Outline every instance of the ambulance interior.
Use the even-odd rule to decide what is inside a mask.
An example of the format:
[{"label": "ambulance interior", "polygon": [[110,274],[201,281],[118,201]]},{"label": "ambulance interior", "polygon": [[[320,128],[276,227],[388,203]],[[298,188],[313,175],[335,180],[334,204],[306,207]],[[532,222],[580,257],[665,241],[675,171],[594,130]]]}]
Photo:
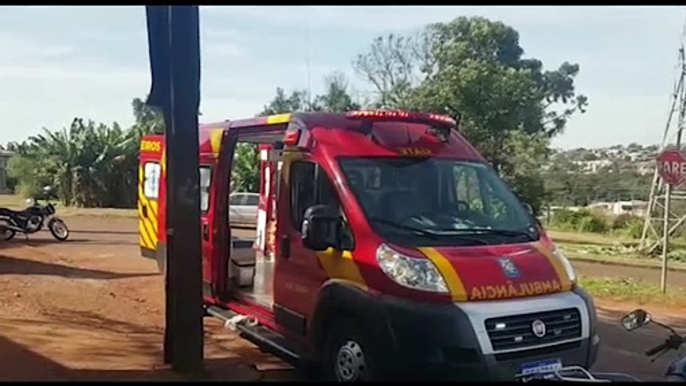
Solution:
[{"label": "ambulance interior", "polygon": [[[276,205],[266,197],[275,197],[274,168],[280,166],[280,151],[260,149],[260,145],[272,145],[282,140],[284,135],[283,131],[275,133],[245,136],[239,136],[237,145],[246,146],[254,146],[256,150],[257,163],[247,163],[238,161],[238,151],[234,152],[230,183],[233,188],[233,182],[237,175],[237,169],[242,167],[241,173],[253,173],[259,176],[259,183],[254,193],[260,193],[256,227],[252,228],[238,228],[231,225],[231,242],[229,247],[228,272],[228,290],[235,293],[238,297],[271,310],[273,303],[274,256],[267,252],[268,226],[276,215],[275,211],[267,210],[267,205]],[[256,166],[256,170],[245,170],[246,165]],[[231,224],[231,204],[229,200],[229,224]],[[237,167],[238,162],[242,164]]]}]

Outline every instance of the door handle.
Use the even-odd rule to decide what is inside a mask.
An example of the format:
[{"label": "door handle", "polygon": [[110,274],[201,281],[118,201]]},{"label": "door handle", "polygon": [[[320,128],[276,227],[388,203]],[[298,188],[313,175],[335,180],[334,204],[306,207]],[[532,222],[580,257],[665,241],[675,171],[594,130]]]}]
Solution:
[{"label": "door handle", "polygon": [[204,224],[203,225],[203,232],[202,230],[203,235],[203,239],[207,241],[208,239],[209,241],[209,227],[207,223],[206,223]]},{"label": "door handle", "polygon": [[142,205],[142,213],[143,217],[148,217],[148,214],[147,205]]},{"label": "door handle", "polygon": [[282,258],[288,259],[290,256],[290,240],[288,235],[282,235],[280,239],[280,254]]}]

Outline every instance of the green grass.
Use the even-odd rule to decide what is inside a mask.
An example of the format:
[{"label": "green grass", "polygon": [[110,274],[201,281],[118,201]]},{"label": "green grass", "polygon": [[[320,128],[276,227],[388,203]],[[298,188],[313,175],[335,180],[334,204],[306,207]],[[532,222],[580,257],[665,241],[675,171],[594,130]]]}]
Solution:
[{"label": "green grass", "polygon": [[619,302],[635,302],[639,304],[665,305],[681,307],[686,306],[686,288],[682,287],[668,287],[665,295],[661,294],[659,286],[637,280],[626,278],[581,277],[579,280],[580,285],[596,298],[616,301]]},{"label": "green grass", "polygon": [[[656,268],[661,266],[661,259],[657,257],[647,257],[634,250],[638,244],[638,240],[625,237],[587,233],[550,230],[548,233],[555,243],[565,254],[570,260],[577,260],[642,267]],[[669,268],[676,270],[686,270],[686,263],[683,252],[686,248],[682,241],[675,241],[672,245],[674,250],[668,262]]]},{"label": "green grass", "polygon": [[[638,245],[639,241],[638,239],[634,239],[620,234],[604,234],[585,232],[564,231],[553,229],[547,229],[548,234],[554,239],[569,244],[584,244],[604,246],[618,245],[619,244],[631,246]],[[678,238],[674,238],[669,242],[674,246],[680,248],[686,248],[686,240]]]},{"label": "green grass", "polygon": [[[137,218],[137,209],[93,208],[84,208],[66,207],[57,203],[57,208],[58,215],[66,217],[75,216],[111,217]],[[27,206],[26,200],[17,195],[0,195],[0,207],[5,207],[13,209],[21,209]]]},{"label": "green grass", "polygon": [[636,243],[637,240],[622,236],[617,236],[604,234],[580,232],[563,231],[552,229],[547,229],[548,234],[555,240],[559,240],[568,243],[594,244],[595,245],[612,245],[618,242],[621,243]]}]

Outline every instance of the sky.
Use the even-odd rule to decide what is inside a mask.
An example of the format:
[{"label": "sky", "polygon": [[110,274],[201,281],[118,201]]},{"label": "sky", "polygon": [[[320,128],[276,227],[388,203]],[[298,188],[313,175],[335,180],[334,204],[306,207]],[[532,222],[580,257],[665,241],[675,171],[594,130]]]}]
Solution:
[{"label": "sky", "polygon": [[[288,90],[310,88],[313,94],[323,91],[324,76],[339,70],[347,75],[353,95],[368,96],[372,88],[355,74],[351,64],[357,54],[365,52],[374,38],[387,33],[409,34],[432,22],[447,22],[459,16],[481,16],[504,22],[519,31],[524,56],[541,59],[546,69],[555,69],[565,61],[580,64],[580,72],[575,81],[577,91],[590,99],[587,113],[572,117],[563,135],[554,139],[553,146],[565,148],[608,146],[636,142],[647,145],[661,142],[675,80],[679,46],[686,13],[686,7],[542,7],[403,6],[369,7],[341,6],[316,7],[294,6],[211,7],[200,7],[202,79],[201,84],[201,122],[252,117],[271,100],[278,86]],[[124,127],[133,123],[131,100],[135,97],[145,98],[150,89],[150,72],[144,6],[95,7],[0,6],[0,143],[22,140],[46,127],[52,131],[67,126],[75,116],[107,123],[117,121]]]}]

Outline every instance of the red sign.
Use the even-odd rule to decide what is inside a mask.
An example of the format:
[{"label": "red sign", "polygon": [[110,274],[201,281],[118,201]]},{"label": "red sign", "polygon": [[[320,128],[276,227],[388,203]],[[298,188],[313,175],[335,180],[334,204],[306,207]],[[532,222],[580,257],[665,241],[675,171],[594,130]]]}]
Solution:
[{"label": "red sign", "polygon": [[665,183],[670,185],[677,186],[686,182],[686,157],[680,150],[665,150],[658,155],[657,160],[658,172]]}]

